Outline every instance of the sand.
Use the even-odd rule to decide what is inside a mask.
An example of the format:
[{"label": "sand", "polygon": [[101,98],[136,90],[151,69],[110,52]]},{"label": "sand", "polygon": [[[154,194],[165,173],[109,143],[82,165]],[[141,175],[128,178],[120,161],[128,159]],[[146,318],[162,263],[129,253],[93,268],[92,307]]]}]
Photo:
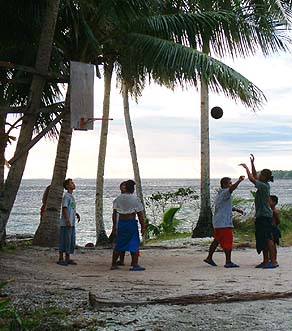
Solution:
[{"label": "sand", "polygon": [[[68,308],[71,312],[71,319],[80,322],[80,330],[85,330],[86,322],[96,318],[96,330],[244,330],[247,326],[251,330],[292,330],[292,320],[290,313],[292,292],[292,248],[279,248],[278,253],[279,268],[268,270],[257,269],[253,267],[262,260],[253,249],[236,249],[233,253],[232,260],[240,265],[240,268],[228,269],[224,268],[224,253],[215,252],[214,259],[219,266],[212,267],[203,262],[207,252],[207,246],[196,246],[188,244],[184,246],[176,244],[175,246],[163,245],[159,247],[145,246],[141,251],[140,263],[147,269],[142,272],[129,272],[130,256],[126,255],[126,265],[118,270],[110,270],[111,249],[92,249],[78,248],[74,256],[77,266],[60,266],[56,264],[58,253],[56,249],[33,247],[11,253],[0,253],[0,280],[15,279],[5,289],[6,293],[13,298],[14,305],[20,309],[30,309],[55,305]],[[155,301],[162,299],[166,301],[154,305]],[[279,298],[282,294],[288,298]],[[268,293],[268,300],[263,300]],[[91,302],[89,302],[89,292],[91,297]]]}]

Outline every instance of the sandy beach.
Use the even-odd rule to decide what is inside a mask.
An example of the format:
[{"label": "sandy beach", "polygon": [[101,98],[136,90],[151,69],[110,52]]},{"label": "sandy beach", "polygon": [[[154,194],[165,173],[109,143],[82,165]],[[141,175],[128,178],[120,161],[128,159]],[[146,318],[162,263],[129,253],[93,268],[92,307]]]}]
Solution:
[{"label": "sandy beach", "polygon": [[77,249],[74,258],[78,264],[74,266],[60,266],[56,264],[58,253],[56,249],[33,247],[11,253],[0,253],[0,276],[1,280],[14,279],[5,289],[5,293],[12,297],[15,306],[21,309],[33,309],[37,307],[59,306],[69,308],[69,319],[82,330],[87,330],[87,324],[95,318],[95,330],[244,330],[247,326],[251,330],[291,330],[292,324],[291,308],[292,302],[292,247],[278,249],[280,267],[272,270],[255,269],[254,266],[262,260],[253,249],[236,249],[233,253],[233,261],[240,264],[240,268],[228,269],[224,268],[224,256],[222,252],[215,253],[214,258],[218,266],[212,267],[203,262],[208,246],[194,245],[189,244],[181,245],[144,246],[141,251],[140,263],[147,268],[144,272],[129,272],[130,256],[126,256],[126,266],[110,271],[111,249],[91,249],[81,248]]}]

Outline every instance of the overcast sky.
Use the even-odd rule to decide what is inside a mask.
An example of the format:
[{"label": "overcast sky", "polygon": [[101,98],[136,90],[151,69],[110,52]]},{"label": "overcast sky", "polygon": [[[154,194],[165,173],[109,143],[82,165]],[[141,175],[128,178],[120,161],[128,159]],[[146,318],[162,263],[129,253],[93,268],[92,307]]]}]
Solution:
[{"label": "overcast sky", "polygon": [[[245,172],[237,165],[242,162],[249,162],[249,153],[255,153],[257,168],[292,169],[292,108],[292,54],[278,54],[268,58],[259,56],[234,62],[226,61],[230,65],[248,78],[265,92],[267,99],[261,110],[255,113],[250,109],[220,96],[210,95],[210,107],[219,106],[223,108],[224,114],[220,120],[210,119],[211,165],[211,177],[216,178],[224,176],[236,177]],[[199,93],[194,89],[184,92],[179,89],[172,91],[154,85],[146,88],[138,104],[131,102],[131,115],[142,178],[198,178],[200,174],[200,164]],[[105,178],[133,178],[128,142],[123,118],[122,99],[113,82],[113,91],[111,101],[111,115],[114,119],[110,123]],[[96,178],[100,128],[101,124],[99,120],[95,125],[95,130],[86,132],[74,131],[68,173],[69,177]],[[44,139],[31,150],[25,172],[24,178],[51,178],[53,169],[57,142]],[[95,116],[100,117],[102,113],[103,81],[96,81],[96,103]],[[12,156],[13,145],[7,149],[6,160]]]}]

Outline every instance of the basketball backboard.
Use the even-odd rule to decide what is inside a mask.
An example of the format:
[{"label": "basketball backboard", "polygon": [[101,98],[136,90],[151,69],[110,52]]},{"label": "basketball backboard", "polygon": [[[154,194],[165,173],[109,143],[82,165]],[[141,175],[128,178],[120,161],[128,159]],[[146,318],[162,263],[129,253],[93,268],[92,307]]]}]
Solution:
[{"label": "basketball backboard", "polygon": [[70,61],[70,102],[71,124],[71,128],[78,130],[93,130],[94,124],[93,120],[94,116],[94,65]]}]

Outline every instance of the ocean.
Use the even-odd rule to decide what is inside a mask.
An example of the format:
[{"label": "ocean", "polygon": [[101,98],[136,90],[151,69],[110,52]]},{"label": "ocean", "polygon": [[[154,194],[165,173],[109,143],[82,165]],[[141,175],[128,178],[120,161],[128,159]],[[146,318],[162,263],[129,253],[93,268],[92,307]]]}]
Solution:
[{"label": "ocean", "polygon": [[[34,234],[39,224],[39,214],[43,192],[50,183],[49,179],[24,179],[19,190],[10,218],[7,225],[7,235],[20,234]],[[78,245],[84,245],[89,242],[95,243],[95,179],[74,179],[76,186],[74,193],[77,206],[77,210],[81,216],[81,221],[76,228]],[[200,189],[200,179],[144,179],[142,182],[144,197],[148,197],[154,193],[159,192],[163,193],[176,191],[180,188],[192,187],[199,195]],[[107,233],[110,233],[112,223],[111,219],[112,207],[112,201],[119,193],[119,185],[122,179],[105,179],[104,194],[104,221]],[[195,225],[198,217],[199,207],[199,201],[197,200],[186,204],[177,214],[177,218],[182,219],[179,229],[182,231],[191,231]],[[279,198],[279,205],[292,204],[292,180],[276,180],[271,186],[271,194],[276,194]],[[250,191],[254,190],[253,186],[247,179],[239,185],[233,195],[238,198],[252,199]],[[210,184],[212,201],[216,195],[216,191],[219,187],[219,179],[212,179]],[[244,203],[243,208],[248,216],[253,202],[249,203]],[[155,207],[146,212],[150,219],[155,212]]]}]

